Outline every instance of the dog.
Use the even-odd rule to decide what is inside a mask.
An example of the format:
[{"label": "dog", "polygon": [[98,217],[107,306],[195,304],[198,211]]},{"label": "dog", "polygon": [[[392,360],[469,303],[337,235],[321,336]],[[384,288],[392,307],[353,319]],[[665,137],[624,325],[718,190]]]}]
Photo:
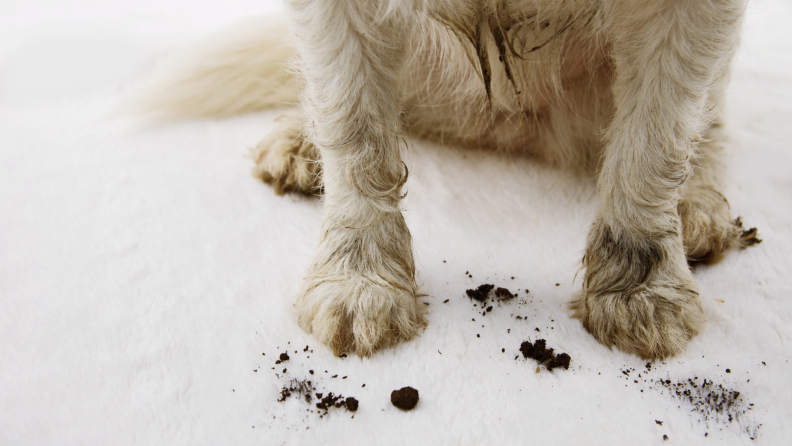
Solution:
[{"label": "dog", "polygon": [[[255,174],[275,187],[275,192],[321,193],[324,201],[321,239],[295,302],[299,326],[337,353],[352,352],[362,356],[417,335],[426,323],[418,304],[410,233],[401,214],[402,189],[408,177],[401,144],[404,133],[446,144],[528,154],[548,163],[598,172],[599,208],[582,258],[582,289],[569,304],[572,314],[601,343],[649,359],[665,358],[683,351],[689,340],[703,329],[705,320],[688,262],[760,242],[755,228],[745,231],[718,189],[717,160],[725,133],[720,118],[731,61],[737,47],[745,3],[737,0],[287,0],[290,32],[279,25],[238,40],[234,52],[225,48],[205,57],[198,68],[153,96],[148,107],[181,115],[220,116],[265,108],[300,99],[299,109],[280,118],[276,127],[254,150]],[[293,71],[282,68],[291,58]]]}]

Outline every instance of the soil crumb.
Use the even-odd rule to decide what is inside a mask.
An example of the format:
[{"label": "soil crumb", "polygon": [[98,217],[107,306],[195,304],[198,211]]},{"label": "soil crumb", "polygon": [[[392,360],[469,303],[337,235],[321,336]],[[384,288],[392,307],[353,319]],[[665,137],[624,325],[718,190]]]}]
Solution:
[{"label": "soil crumb", "polygon": [[359,402],[356,398],[352,397],[347,397],[345,401],[346,408],[350,411],[355,412],[358,408]]},{"label": "soil crumb", "polygon": [[408,386],[391,392],[391,401],[393,405],[402,410],[406,411],[411,410],[416,406],[419,399],[419,394],[417,390]]},{"label": "soil crumb", "polygon": [[495,292],[495,296],[500,299],[503,300],[508,300],[513,298],[516,297],[516,294],[512,294],[508,289],[502,287],[498,287]]},{"label": "soil crumb", "polygon": [[335,395],[331,392],[325,396],[321,393],[316,393],[316,398],[320,400],[316,404],[317,408],[326,412],[332,408],[340,408],[344,407],[348,410],[353,412],[357,411],[359,405],[359,401],[353,397],[348,397],[346,398],[341,395]]},{"label": "soil crumb", "polygon": [[288,361],[290,358],[286,352],[279,354],[279,360],[282,362]]},{"label": "soil crumb", "polygon": [[467,296],[471,298],[480,302],[484,302],[487,298],[490,292],[496,287],[491,284],[482,284],[476,290],[470,289],[466,290]]},{"label": "soil crumb", "polygon": [[558,367],[562,367],[568,371],[571,359],[571,358],[567,353],[554,354],[554,349],[550,348],[546,348],[546,341],[543,339],[537,339],[533,344],[529,341],[525,341],[520,345],[520,350],[525,358],[530,358],[535,360],[546,367],[550,371]]}]

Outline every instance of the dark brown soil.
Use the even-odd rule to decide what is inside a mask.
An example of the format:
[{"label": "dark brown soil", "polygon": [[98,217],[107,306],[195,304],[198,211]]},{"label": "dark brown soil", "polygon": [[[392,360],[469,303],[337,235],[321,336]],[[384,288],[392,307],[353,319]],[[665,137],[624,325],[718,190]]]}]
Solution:
[{"label": "dark brown soil", "polygon": [[502,287],[498,287],[495,291],[495,296],[500,299],[503,300],[508,300],[513,298],[516,297],[516,294],[512,294],[508,289]]},{"label": "dark brown soil", "polygon": [[481,284],[476,290],[470,289],[466,290],[467,296],[477,301],[484,302],[487,298],[490,292],[496,287],[491,284]]},{"label": "dark brown soil", "polygon": [[546,341],[543,339],[537,339],[533,344],[529,341],[525,341],[520,345],[520,350],[525,358],[530,358],[535,360],[546,367],[550,371],[558,367],[562,367],[568,371],[571,359],[571,358],[567,353],[554,354],[554,349],[550,348],[551,349],[546,348]]},{"label": "dark brown soil", "polygon": [[338,408],[344,407],[348,410],[354,412],[358,409],[359,404],[358,400],[352,397],[345,398],[341,395],[334,395],[331,391],[328,395],[323,397],[323,393],[316,393],[316,398],[321,400],[315,404],[318,409],[327,411],[333,407]]},{"label": "dark brown soil", "polygon": [[419,398],[419,394],[417,390],[408,386],[391,392],[391,401],[393,405],[402,410],[408,411],[413,409],[417,405]]},{"label": "dark brown soil", "polygon": [[468,297],[482,303],[486,302],[491,292],[494,290],[493,296],[499,300],[508,300],[517,296],[506,288],[500,287],[496,287],[492,284],[482,284],[476,289],[469,289],[465,291]]},{"label": "dark brown soil", "polygon": [[347,397],[345,401],[346,408],[350,411],[354,412],[357,411],[359,403],[357,399],[353,397]]},{"label": "dark brown soil", "polygon": [[279,354],[279,360],[282,362],[288,361],[290,358],[286,352]]}]

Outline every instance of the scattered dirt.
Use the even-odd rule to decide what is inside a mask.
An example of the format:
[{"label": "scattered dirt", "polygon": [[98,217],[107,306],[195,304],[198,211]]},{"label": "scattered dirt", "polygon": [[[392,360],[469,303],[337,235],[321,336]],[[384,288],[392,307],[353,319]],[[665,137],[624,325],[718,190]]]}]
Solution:
[{"label": "scattered dirt", "polygon": [[335,395],[331,392],[325,396],[321,393],[316,393],[316,399],[321,400],[315,404],[317,408],[326,412],[333,408],[340,408],[344,407],[348,410],[354,412],[358,409],[359,404],[358,400],[353,397],[344,398],[342,395]]},{"label": "scattered dirt", "polygon": [[[648,385],[648,388],[668,395],[680,402],[679,408],[689,412],[706,426],[713,427],[713,425],[736,427],[749,436],[751,440],[755,439],[762,424],[756,422],[750,413],[755,405],[744,399],[740,392],[723,384],[717,384],[711,379],[696,376],[674,382],[670,379],[654,377],[650,378],[653,363],[646,363],[644,370],[635,376],[631,376],[631,372],[637,372],[632,368],[626,368],[620,371],[626,381],[644,386]],[[657,424],[662,425],[662,421],[655,420]]]},{"label": "scattered dirt", "polygon": [[307,403],[311,403],[311,393],[314,389],[310,380],[302,380],[292,379],[288,386],[284,386],[281,390],[281,396],[278,400],[278,402],[284,402],[288,398],[294,394],[295,395],[303,396]]},{"label": "scattered dirt", "polygon": [[[351,412],[356,412],[359,406],[359,401],[353,397],[345,397],[342,395],[336,395],[331,392],[328,393],[322,392],[317,393],[317,387],[325,387],[319,385],[308,379],[291,379],[280,389],[280,396],[277,401],[282,403],[291,397],[296,397],[304,401],[310,405],[315,397],[318,401],[314,404],[317,410],[318,408],[319,418],[327,415],[330,410],[344,408]],[[289,361],[288,351],[280,354],[276,364]],[[275,372],[276,377],[284,380],[288,379],[287,375],[287,369],[284,368],[281,373]],[[303,353],[313,352],[307,344],[303,350]],[[308,370],[309,375],[315,375],[315,370]],[[308,409],[309,412],[315,413],[314,410]],[[347,379],[346,375],[341,379]],[[320,383],[323,380],[319,378]]]},{"label": "scattered dirt", "polygon": [[391,401],[393,405],[402,410],[408,411],[413,409],[417,405],[419,398],[419,394],[417,390],[408,386],[391,392]]},{"label": "scattered dirt", "polygon": [[546,348],[546,341],[543,339],[537,339],[533,344],[529,341],[525,341],[520,345],[520,350],[525,358],[531,358],[543,365],[550,371],[558,367],[562,367],[568,371],[571,359],[571,358],[567,353],[554,354],[554,349],[550,348],[551,349]]},{"label": "scattered dirt", "polygon": [[359,401],[353,397],[345,397],[342,395],[335,395],[331,392],[326,395],[322,393],[313,393],[316,389],[311,380],[302,380],[292,379],[289,384],[281,389],[281,395],[277,402],[285,402],[289,397],[294,396],[300,397],[310,404],[314,396],[318,401],[315,405],[317,409],[324,410],[326,415],[330,409],[337,408],[345,408],[349,411],[356,412],[359,406]]},{"label": "scattered dirt", "polygon": [[714,381],[696,377],[674,383],[670,379],[662,380],[655,380],[655,384],[668,390],[672,396],[688,403],[692,406],[692,411],[698,412],[704,421],[714,421],[724,424],[735,422],[748,412],[752,410],[753,404],[747,403],[742,399],[739,391],[725,387],[721,384],[714,385]]}]

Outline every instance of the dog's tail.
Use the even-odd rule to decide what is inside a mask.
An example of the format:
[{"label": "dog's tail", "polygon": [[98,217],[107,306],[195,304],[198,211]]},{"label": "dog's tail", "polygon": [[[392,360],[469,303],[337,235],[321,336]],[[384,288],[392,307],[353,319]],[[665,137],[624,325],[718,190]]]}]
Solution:
[{"label": "dog's tail", "polygon": [[282,105],[295,103],[298,98],[297,76],[288,69],[296,53],[293,37],[284,17],[259,19],[235,25],[233,29],[222,32],[198,46],[196,50],[188,50],[164,64],[124,107],[127,111],[167,118],[192,117],[224,117],[261,110]]}]

